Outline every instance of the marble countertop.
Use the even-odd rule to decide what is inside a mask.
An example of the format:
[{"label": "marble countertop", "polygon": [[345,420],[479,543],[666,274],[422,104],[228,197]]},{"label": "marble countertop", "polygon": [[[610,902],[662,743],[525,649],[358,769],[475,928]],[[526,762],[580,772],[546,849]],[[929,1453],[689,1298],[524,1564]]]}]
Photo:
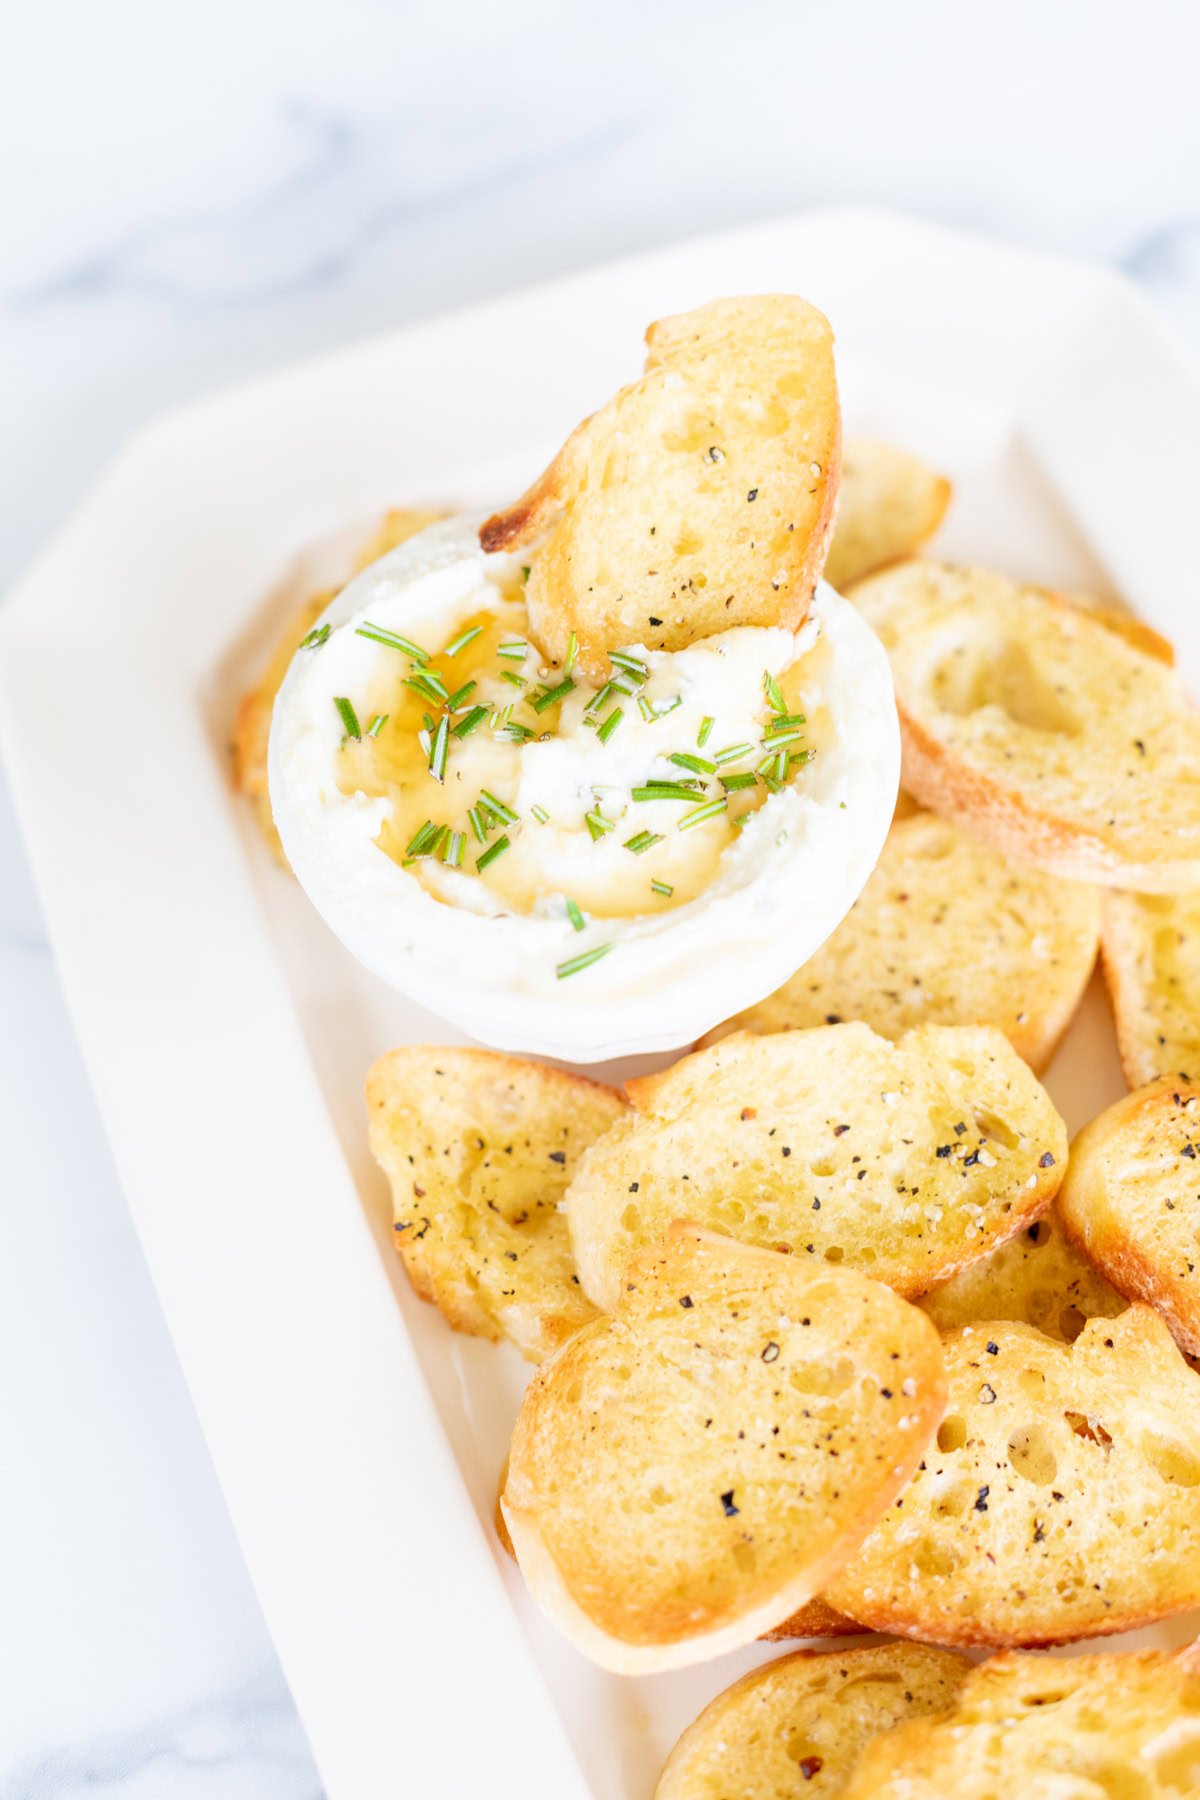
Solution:
[{"label": "marble countertop", "polygon": [[[1200,16],[1174,0],[1143,0],[1136,12],[1108,0],[1020,0],[992,14],[948,0],[851,0],[837,9],[795,0],[577,5],[558,0],[513,0],[504,8],[397,0],[222,0],[164,8],[149,0],[61,1],[11,9],[0,32],[0,153],[5,254],[0,270],[0,382],[8,428],[0,437],[0,582],[15,576],[138,422],[205,388],[365,331],[695,230],[830,201],[867,200],[1120,265],[1144,284],[1193,342],[1200,340],[1200,119],[1194,99]],[[309,1800],[321,1790],[250,1586],[119,1190],[70,1029],[10,804],[0,785],[0,1416],[5,1459],[0,1494],[0,1800]]]}]

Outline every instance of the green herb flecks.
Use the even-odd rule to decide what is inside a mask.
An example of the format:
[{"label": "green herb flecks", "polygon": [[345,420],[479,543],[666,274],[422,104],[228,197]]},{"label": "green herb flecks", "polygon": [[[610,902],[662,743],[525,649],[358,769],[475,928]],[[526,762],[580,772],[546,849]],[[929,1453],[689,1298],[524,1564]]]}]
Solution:
[{"label": "green herb flecks", "polygon": [[613,710],[597,728],[597,736],[601,742],[607,743],[619,726],[624,715],[623,709],[618,707]]},{"label": "green herb flecks", "polygon": [[558,965],[556,971],[557,978],[561,980],[574,975],[588,968],[606,956],[614,946],[610,943],[589,950]]},{"label": "green herb flecks", "polygon": [[576,684],[570,676],[565,676],[557,685],[542,692],[533,702],[533,709],[539,715],[566,698],[575,688]]},{"label": "green herb flecks", "polygon": [[728,746],[714,753],[715,764],[719,768],[731,762],[739,760],[753,751],[753,745],[747,742]]},{"label": "green herb flecks", "polygon": [[312,650],[321,647],[329,638],[332,629],[328,622],[318,627],[314,627],[301,641],[298,648],[304,650]]},{"label": "green herb flecks", "polygon": [[461,867],[464,847],[464,834],[460,831],[454,831],[449,834],[448,840],[442,854],[442,859],[447,867],[457,869]]},{"label": "green herb flecks", "polygon": [[728,803],[726,798],[721,797],[709,801],[684,816],[678,823],[678,830],[688,830],[716,817],[725,811]]},{"label": "green herb flecks", "polygon": [[528,649],[528,643],[518,640],[508,640],[497,646],[497,655],[508,660],[523,661]]},{"label": "green herb flecks", "polygon": [[672,897],[674,889],[672,885],[663,881],[657,879],[653,879],[650,884],[652,892],[663,897]]},{"label": "green herb flecks", "polygon": [[376,714],[370,722],[367,728],[367,736],[373,739],[377,738],[391,715],[386,714]]},{"label": "green herb flecks", "polygon": [[576,632],[572,631],[569,636],[566,657],[564,665],[564,676],[570,676],[576,664],[578,652],[578,641]]},{"label": "green herb flecks", "polygon": [[716,767],[715,763],[688,752],[675,752],[670,755],[668,760],[679,766],[701,775],[710,775],[715,773]]},{"label": "green herb flecks", "polygon": [[497,822],[507,824],[516,823],[519,815],[487,790],[480,790],[479,803],[485,807]]},{"label": "green herb flecks", "polygon": [[786,713],[787,705],[782,692],[776,679],[769,671],[764,671],[763,678],[763,686],[769,705],[773,711],[782,714]]},{"label": "green herb flecks", "polygon": [[449,716],[444,714],[438,724],[433,736],[429,759],[429,773],[437,781],[444,783],[448,748],[449,726]]},{"label": "green herb flecks", "polygon": [[659,800],[678,801],[694,803],[701,788],[700,782],[693,782],[660,780],[633,787],[630,795],[634,801],[639,803]]},{"label": "green herb flecks", "polygon": [[502,835],[477,857],[476,870],[481,873],[512,846],[508,835]]},{"label": "green herb flecks", "polygon": [[475,691],[477,684],[475,680],[469,680],[447,699],[446,706],[448,711],[453,712],[461,710],[471,693]]},{"label": "green herb flecks", "polygon": [[451,728],[454,736],[461,740],[470,735],[488,716],[490,709],[487,705],[477,704],[459,721]]},{"label": "green herb flecks", "polygon": [[369,621],[365,622],[356,628],[356,634],[364,637],[400,652],[416,663],[423,664],[430,660],[429,653],[410,640],[386,628],[378,626]]},{"label": "green herb flecks", "polygon": [[746,772],[720,777],[721,785],[727,793],[755,787],[758,779],[754,773]]},{"label": "green herb flecks", "polygon": [[697,748],[704,748],[715,726],[715,719],[710,716],[703,716],[697,736]]},{"label": "green herb flecks", "polygon": [[636,855],[643,854],[657,844],[663,841],[662,835],[643,830],[625,842],[624,847]]},{"label": "green herb flecks", "polygon": [[445,648],[443,654],[448,657],[455,657],[481,634],[484,626],[478,625],[465,631]]},{"label": "green herb flecks", "polygon": [[585,822],[594,842],[615,828],[615,822],[607,819],[597,809],[586,813]]},{"label": "green herb flecks", "polygon": [[573,898],[567,898],[565,905],[567,916],[573,928],[576,932],[584,930],[586,922],[583,913],[578,904]]},{"label": "green herb flecks", "polygon": [[357,741],[361,741],[362,732],[354,706],[348,698],[343,696],[335,696],[333,702],[342,723],[346,736]]}]

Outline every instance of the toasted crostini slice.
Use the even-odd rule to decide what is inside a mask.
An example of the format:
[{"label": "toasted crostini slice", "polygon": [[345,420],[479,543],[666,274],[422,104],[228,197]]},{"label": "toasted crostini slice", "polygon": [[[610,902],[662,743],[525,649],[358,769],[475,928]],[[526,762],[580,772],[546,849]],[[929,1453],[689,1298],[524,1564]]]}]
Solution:
[{"label": "toasted crostini slice", "polygon": [[1187,1072],[1200,1076],[1200,891],[1170,895],[1147,895],[1111,890],[1104,895],[1102,915],[1102,967],[1112,1003],[1123,1072],[1130,1088],[1140,1087],[1164,1072]]},{"label": "toasted crostini slice", "polygon": [[437,1305],[454,1329],[493,1339],[507,1337],[532,1360],[547,1354],[594,1315],[576,1276],[560,1200],[584,1149],[624,1114],[624,1102],[612,1089],[580,1076],[483,1049],[411,1045],[382,1057],[369,1072],[367,1094],[371,1150],[392,1184],[396,1244],[416,1291]]},{"label": "toasted crostini slice", "polygon": [[839,1651],[800,1651],[756,1669],[717,1696],[684,1732],[663,1769],[654,1800],[793,1800],[801,1793],[826,1799],[841,1793],[863,1748],[881,1733],[909,1720],[949,1711],[972,1665],[960,1654],[913,1643],[892,1643]]},{"label": "toasted crostini slice", "polygon": [[785,625],[795,630],[803,622],[829,546],[840,475],[840,421],[830,327],[821,313],[794,295],[722,299],[649,327],[646,372],[576,428],[547,470],[512,507],[488,520],[479,534],[485,550],[531,549],[527,598],[532,634],[550,662],[562,665],[574,637],[579,668],[598,681],[607,673],[607,651],[632,646],[672,651],[736,625]]},{"label": "toasted crostini slice", "polygon": [[1094,966],[1099,937],[1100,902],[1095,888],[1062,880],[998,854],[949,821],[920,813],[893,825],[877,867],[851,911],[829,939],[779,990],[705,1037],[706,1045],[736,1029],[767,1032],[859,1019],[892,1040],[919,1024],[995,1025],[1035,1071],[1045,1067],[1074,1012]]},{"label": "toasted crostini slice", "polygon": [[[1075,1140],[1058,1205],[1063,1224],[1078,1247],[1122,1294],[1156,1307],[1185,1353],[1200,1357],[1200,1082],[1168,1074],[1127,1096],[1097,1116]],[[1200,1438],[1200,1414],[1195,1423]]]},{"label": "toasted crostini slice", "polygon": [[766,1035],[735,1034],[657,1074],[627,1084],[634,1109],[582,1158],[566,1201],[578,1271],[588,1297],[605,1308],[617,1303],[625,1261],[682,1214],[748,1242],[788,1252],[807,1264],[858,1267],[911,1298],[967,1265],[1041,1216],[1061,1181],[1067,1146],[1065,1128],[1043,1088],[995,1028],[921,1027],[892,1044],[861,1023]]},{"label": "toasted crostini slice", "polygon": [[1155,893],[1200,886],[1200,716],[1187,705],[1178,675],[1075,606],[989,571],[913,561],[858,584],[852,596],[883,641],[891,661],[902,728],[904,785],[924,805],[958,821],[990,846],[1064,877]]},{"label": "toasted crostini slice", "polygon": [[1136,1303],[1115,1319],[1093,1318],[1070,1346],[1009,1320],[964,1326],[944,1339],[950,1390],[947,1412],[919,1470],[852,1562],[826,1588],[828,1600],[872,1628],[943,1643],[1027,1648],[1129,1630],[1200,1605],[1200,1385],[1156,1311]]},{"label": "toasted crostini slice", "polygon": [[861,1542],[918,1462],[941,1415],[945,1397],[940,1340],[926,1317],[878,1283],[843,1270],[813,1269],[680,1222],[625,1270],[618,1307],[582,1330],[537,1371],[527,1391],[514,1432],[502,1508],[517,1558],[536,1601],[587,1656],[616,1672],[641,1673],[703,1661],[777,1626],[814,1595]]},{"label": "toasted crostini slice", "polygon": [[1084,1800],[1084,1796],[1126,1796],[1140,1800],[1189,1800],[1200,1793],[1200,1667],[1194,1648],[1174,1656],[1160,1651],[1084,1655],[1062,1660],[1010,1652],[990,1658],[969,1673],[952,1710],[939,1718],[925,1717],[899,1725],[866,1745],[842,1794],[845,1800],[998,1800]]},{"label": "toasted crostini slice", "polygon": [[[1062,1225],[1061,1196],[1043,1216],[997,1249],[923,1295],[919,1303],[943,1334],[965,1324],[1002,1319],[1031,1324],[1049,1337],[1072,1343],[1091,1317],[1117,1317],[1128,1303],[1074,1244]],[[1069,1178],[1074,1151],[1068,1161]]]},{"label": "toasted crostini slice", "polygon": [[953,493],[951,483],[911,454],[888,443],[870,438],[851,438],[844,443],[841,484],[835,528],[824,572],[825,579],[839,590],[873,572],[914,554],[937,531]]}]

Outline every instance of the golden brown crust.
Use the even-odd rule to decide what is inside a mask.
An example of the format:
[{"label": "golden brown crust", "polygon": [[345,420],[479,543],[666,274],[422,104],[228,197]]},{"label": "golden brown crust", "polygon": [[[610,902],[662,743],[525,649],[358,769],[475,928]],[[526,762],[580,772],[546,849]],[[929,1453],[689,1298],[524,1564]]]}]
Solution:
[{"label": "golden brown crust", "polygon": [[825,1022],[857,1018],[893,1041],[918,1024],[995,1025],[1036,1072],[1045,1066],[1075,1011],[1094,964],[1099,935],[1100,899],[1092,886],[1067,882],[995,854],[949,821],[920,812],[893,826],[877,866],[850,913],[827,941],[780,989],[700,1040],[703,1048],[740,1027],[761,1033],[813,1027]]},{"label": "golden brown crust", "polygon": [[1070,879],[1165,893],[1200,885],[1200,721],[1186,705],[1177,676],[1157,658],[1146,656],[1078,607],[989,571],[910,562],[858,585],[852,596],[885,642],[895,677],[902,736],[904,786],[922,803],[960,823],[992,847]]},{"label": "golden brown crust", "polygon": [[857,1267],[911,1298],[971,1263],[1042,1215],[1061,1181],[1067,1150],[1066,1129],[1041,1085],[999,1032],[989,1027],[921,1027],[892,1044],[859,1022],[761,1036],[738,1032],[660,1072],[628,1083],[633,1110],[584,1155],[566,1202],[578,1271],[586,1293],[600,1306],[613,1305],[627,1258],[684,1212],[743,1241],[789,1252],[804,1263]]},{"label": "golden brown crust", "polygon": [[800,1651],[754,1670],[715,1698],[683,1734],[667,1762],[655,1792],[655,1800],[793,1800],[802,1790],[827,1797],[839,1793],[861,1751],[874,1737],[906,1720],[942,1713],[951,1707],[972,1665],[964,1657],[925,1646],[897,1643],[837,1651]]},{"label": "golden brown crust", "polygon": [[1139,1088],[1163,1072],[1187,1071],[1200,1076],[1200,892],[1165,896],[1111,891],[1104,896],[1102,915],[1102,967],[1112,1004],[1122,1067],[1129,1088]]},{"label": "golden brown crust", "polygon": [[1082,1253],[1091,1259],[1120,1293],[1158,1309],[1182,1349],[1195,1357],[1200,1350],[1200,1083],[1168,1074],[1122,1099],[1096,1117],[1075,1140],[1058,1207],[1065,1227]]},{"label": "golden brown crust", "polygon": [[1051,1340],[1029,1326],[997,1321],[962,1328],[944,1338],[950,1392],[947,1412],[920,1469],[856,1557],[826,1589],[828,1599],[874,1629],[956,1645],[1043,1646],[1135,1629],[1200,1605],[1200,1451],[1195,1438],[1200,1386],[1155,1311],[1136,1303],[1115,1319],[1092,1319],[1071,1347]]},{"label": "golden brown crust", "polygon": [[531,571],[526,589],[531,631],[550,663],[562,664],[573,634],[581,671],[603,679],[608,651],[627,646],[674,650],[735,625],[785,625],[795,630],[804,620],[832,535],[841,465],[840,423],[830,328],[821,314],[793,295],[722,300],[650,326],[645,374],[578,426],[548,467],[513,506],[484,522],[479,538],[486,551],[530,547]]},{"label": "golden brown crust", "polygon": [[940,1344],[928,1320],[879,1284],[841,1270],[817,1271],[681,1223],[628,1268],[617,1309],[583,1329],[537,1372],[527,1391],[512,1441],[503,1508],[517,1555],[535,1596],[586,1653],[624,1673],[685,1664],[745,1642],[790,1616],[850,1554],[914,1468],[945,1403]]},{"label": "golden brown crust", "polygon": [[584,1148],[607,1130],[625,1111],[618,1094],[591,1079],[511,1056],[475,1048],[407,1046],[380,1059],[368,1073],[367,1096],[372,1150],[391,1182],[395,1209],[395,1241],[413,1285],[457,1330],[494,1339],[506,1336],[535,1361],[552,1350],[594,1315],[575,1277],[566,1223],[558,1204]]}]

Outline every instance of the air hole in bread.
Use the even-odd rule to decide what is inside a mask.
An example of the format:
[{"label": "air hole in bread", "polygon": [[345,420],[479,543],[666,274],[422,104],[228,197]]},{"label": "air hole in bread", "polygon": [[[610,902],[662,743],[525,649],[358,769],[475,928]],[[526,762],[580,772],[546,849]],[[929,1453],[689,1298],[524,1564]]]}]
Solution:
[{"label": "air hole in bread", "polygon": [[628,1203],[621,1214],[621,1223],[623,1228],[630,1233],[636,1233],[640,1220],[640,1211],[633,1203]]},{"label": "air hole in bread", "polygon": [[844,1259],[844,1251],[841,1246],[831,1245],[824,1251],[824,1257],[827,1262],[833,1264],[840,1264]]},{"label": "air hole in bread", "polygon": [[1001,1146],[1007,1150],[1014,1150],[1019,1146],[1020,1138],[1003,1119],[994,1113],[987,1110],[977,1110],[973,1112],[974,1122],[979,1133],[993,1143]]},{"label": "air hole in bread", "polygon": [[1007,1448],[1009,1462],[1015,1472],[1035,1485],[1048,1486],[1056,1477],[1058,1466],[1057,1458],[1043,1429],[1039,1426],[1033,1425],[1017,1429],[1010,1438]]},{"label": "air hole in bread", "polygon": [[962,718],[991,706],[1002,711],[1017,724],[1046,734],[1076,736],[1082,731],[1079,720],[1068,705],[1064,692],[1044,679],[1025,645],[1011,640],[960,643],[933,674],[929,685],[935,700],[944,710]]},{"label": "air hole in bread", "polygon": [[802,1393],[823,1397],[837,1397],[849,1387],[854,1377],[854,1365],[849,1359],[841,1358],[831,1364],[802,1363],[792,1369],[788,1377],[791,1386]]},{"label": "air hole in bread", "polygon": [[1112,1436],[1097,1418],[1067,1409],[1062,1415],[1072,1431],[1076,1436],[1097,1444],[1105,1449],[1111,1448]]},{"label": "air hole in bread", "polygon": [[743,1539],[736,1539],[732,1546],[732,1556],[739,1569],[745,1574],[751,1574],[754,1570],[757,1560],[753,1544]]},{"label": "air hole in bread", "polygon": [[938,1497],[933,1508],[935,1516],[946,1518],[956,1518],[963,1517],[975,1500],[978,1490],[965,1483],[957,1483],[946,1488]]},{"label": "air hole in bread", "polygon": [[[789,409],[777,398],[767,402],[760,398],[747,398],[733,405],[731,411],[734,421],[750,435],[762,438],[780,436],[789,426]],[[782,394],[786,392],[780,383],[777,390]],[[795,397],[802,397],[803,388],[800,394]]]},{"label": "air hole in bread", "polygon": [[1036,1400],[1040,1399],[1044,1391],[1046,1384],[1045,1375],[1038,1369],[1025,1368],[1019,1372],[1017,1378],[1017,1383],[1024,1395],[1029,1398]]},{"label": "air hole in bread", "polygon": [[1200,1735],[1190,1734],[1185,1741],[1172,1743],[1156,1755],[1149,1753],[1153,1772],[1162,1788],[1169,1792],[1187,1793],[1200,1788]]},{"label": "air hole in bread", "polygon": [[707,452],[713,444],[716,427],[714,421],[703,412],[693,410],[689,412],[681,412],[674,422],[663,429],[661,440],[664,449],[673,453]]},{"label": "air hole in bread", "polygon": [[1146,1432],[1142,1439],[1142,1449],[1145,1456],[1163,1480],[1174,1485],[1189,1488],[1200,1485],[1200,1454],[1172,1439]]},{"label": "air hole in bread", "polygon": [[[787,1758],[798,1764],[820,1763],[821,1752],[811,1739],[797,1731],[788,1740],[785,1747]],[[810,1778],[806,1774],[805,1781]]]},{"label": "air hole in bread", "polygon": [[944,1453],[948,1453],[959,1450],[966,1444],[967,1430],[965,1419],[960,1415],[951,1415],[944,1419],[938,1430],[936,1440],[938,1449]]},{"label": "air hole in bread", "polygon": [[943,1577],[952,1574],[957,1566],[958,1558],[950,1547],[936,1539],[926,1538],[919,1543],[913,1554],[913,1563],[918,1574],[934,1577]]},{"label": "air hole in bread", "polygon": [[1065,1342],[1073,1343],[1082,1331],[1086,1321],[1086,1315],[1075,1305],[1065,1305],[1059,1313],[1058,1320],[1060,1334]]},{"label": "air hole in bread", "polygon": [[702,545],[702,540],[698,533],[684,527],[677,535],[673,548],[673,553],[680,557],[692,555],[699,551]]}]

